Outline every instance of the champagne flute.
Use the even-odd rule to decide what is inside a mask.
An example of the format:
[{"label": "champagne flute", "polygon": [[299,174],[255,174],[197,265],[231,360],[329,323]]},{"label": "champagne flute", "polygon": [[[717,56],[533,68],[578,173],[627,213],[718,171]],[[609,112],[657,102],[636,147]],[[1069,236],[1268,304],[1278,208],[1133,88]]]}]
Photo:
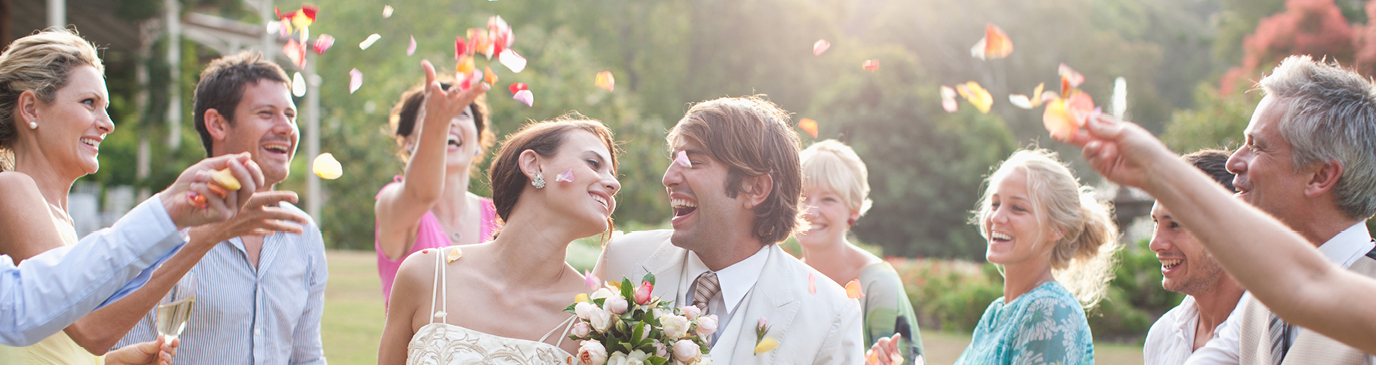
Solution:
[{"label": "champagne flute", "polygon": [[168,342],[179,337],[185,328],[190,317],[196,291],[196,280],[194,272],[187,272],[159,303],[156,310],[156,327],[160,335],[164,336]]}]

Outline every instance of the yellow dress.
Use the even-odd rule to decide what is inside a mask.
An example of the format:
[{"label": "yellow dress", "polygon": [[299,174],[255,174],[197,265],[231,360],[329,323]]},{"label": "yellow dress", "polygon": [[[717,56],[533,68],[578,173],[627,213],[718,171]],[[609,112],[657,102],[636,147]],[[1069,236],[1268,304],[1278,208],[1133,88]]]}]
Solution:
[{"label": "yellow dress", "polygon": [[[84,364],[97,365],[103,364],[103,357],[92,354],[74,342],[65,332],[61,331],[33,345],[22,347],[12,347],[0,345],[0,359],[4,359],[3,363],[17,365],[80,365]],[[74,227],[54,217],[54,222],[66,246],[77,244],[78,240]]]}]

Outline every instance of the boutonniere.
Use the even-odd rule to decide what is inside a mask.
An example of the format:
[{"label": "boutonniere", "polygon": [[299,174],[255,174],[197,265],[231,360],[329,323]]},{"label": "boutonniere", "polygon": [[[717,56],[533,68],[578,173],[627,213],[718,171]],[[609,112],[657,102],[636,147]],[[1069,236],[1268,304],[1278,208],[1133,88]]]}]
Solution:
[{"label": "boutonniere", "polygon": [[759,321],[756,328],[757,344],[754,350],[754,354],[757,355],[770,351],[778,347],[779,345],[778,341],[772,338],[766,337],[769,330],[766,319],[762,317]]}]

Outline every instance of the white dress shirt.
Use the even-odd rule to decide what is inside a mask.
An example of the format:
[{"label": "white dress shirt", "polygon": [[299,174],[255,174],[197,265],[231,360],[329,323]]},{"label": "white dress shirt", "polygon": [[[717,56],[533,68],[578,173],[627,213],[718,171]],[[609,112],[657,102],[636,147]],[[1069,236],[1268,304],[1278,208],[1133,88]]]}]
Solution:
[{"label": "white dress shirt", "polygon": [[[1144,359],[1146,365],[1176,365],[1183,364],[1194,351],[1195,334],[1198,324],[1199,308],[1193,296],[1187,296],[1180,304],[1166,313],[1152,325],[1146,338],[1144,349]],[[1236,306],[1227,318],[1212,330],[1213,337],[1218,337],[1222,329],[1230,323],[1235,322],[1234,315],[1239,313],[1241,306]]]},{"label": "white dress shirt", "polygon": [[95,232],[80,240],[76,245],[57,248],[29,258],[16,266],[8,255],[0,255],[0,344],[11,346],[28,346],[58,332],[99,307],[119,299],[145,285],[151,271],[186,244],[186,236],[177,230],[158,197],[154,196],[130,211],[110,228]]},{"label": "white dress shirt", "polygon": [[[1348,267],[1376,247],[1364,222],[1359,222],[1336,235],[1317,248],[1328,259],[1344,268]],[[1239,364],[1241,321],[1228,321],[1222,326],[1222,330],[1217,330],[1214,338],[1192,354],[1186,364],[1194,365]],[[1302,328],[1293,325],[1289,335],[1292,343]],[[1239,300],[1239,308],[1252,297],[1249,291]],[[1374,357],[1367,356],[1366,364],[1372,363]]]},{"label": "white dress shirt", "polygon": [[[762,272],[768,257],[768,246],[764,246],[753,255],[741,261],[715,272],[721,289],[718,298],[710,301],[706,313],[718,315],[718,328],[727,328],[735,311],[739,306],[742,300],[755,284]],[[685,303],[693,303],[696,287],[696,278],[709,270],[695,254],[690,251],[686,273],[682,278],[681,287],[688,287]],[[713,334],[714,342],[717,334]]]}]

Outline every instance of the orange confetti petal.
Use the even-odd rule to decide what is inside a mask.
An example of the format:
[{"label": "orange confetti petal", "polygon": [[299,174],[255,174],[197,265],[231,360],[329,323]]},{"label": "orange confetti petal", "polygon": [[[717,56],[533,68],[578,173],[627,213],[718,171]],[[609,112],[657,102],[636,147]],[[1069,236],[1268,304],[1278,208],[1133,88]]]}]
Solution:
[{"label": "orange confetti petal", "polygon": [[603,71],[596,74],[595,81],[595,86],[604,89],[608,91],[614,91],[615,79],[610,71]]},{"label": "orange confetti petal", "polygon": [[862,290],[860,282],[856,279],[855,279],[845,285],[846,294],[849,298],[854,299],[862,298],[865,296]]},{"label": "orange confetti petal", "polygon": [[986,24],[986,34],[971,50],[973,57],[981,59],[993,59],[1006,58],[1013,50],[1013,46],[1011,41],[1006,34],[998,26],[991,24]]},{"label": "orange confetti petal", "polygon": [[467,75],[472,73],[475,69],[475,63],[473,57],[466,55],[461,55],[456,66],[456,73]]},{"label": "orange confetti petal", "polygon": [[1074,135],[1080,127],[1084,125],[1089,115],[1093,112],[1094,106],[1091,98],[1083,92],[1075,91],[1066,98],[1056,98],[1047,102],[1043,117],[1044,125],[1053,138],[1064,140]]},{"label": "orange confetti petal", "polygon": [[463,254],[462,250],[458,247],[452,247],[452,249],[446,256],[446,263],[451,263],[461,258]]},{"label": "orange confetti petal", "polygon": [[490,85],[494,85],[498,82],[498,78],[493,71],[489,67],[485,66],[484,71],[484,81]]},{"label": "orange confetti petal", "polygon": [[983,113],[988,113],[992,105],[992,97],[988,91],[973,80],[963,84],[958,84],[956,87],[957,92],[968,101]]},{"label": "orange confetti petal", "polygon": [[214,183],[218,184],[232,191],[234,190],[238,190],[242,187],[240,181],[233,176],[229,168],[218,170],[211,173],[211,177]]},{"label": "orange confetti petal", "polygon": [[871,72],[875,72],[879,66],[879,60],[875,59],[873,60],[867,60],[863,62],[862,67],[866,70]]},{"label": "orange confetti petal", "polygon": [[814,56],[818,56],[828,50],[830,46],[829,42],[825,40],[819,40],[814,43]]},{"label": "orange confetti petal", "polygon": [[1063,62],[1058,67],[1058,75],[1060,75],[1062,83],[1062,88],[1061,95],[1069,95],[1072,88],[1078,88],[1085,80],[1084,76],[1071,68]]},{"label": "orange confetti petal", "polygon": [[804,118],[799,121],[799,127],[815,139],[818,135],[818,124],[816,121],[809,118]]}]

